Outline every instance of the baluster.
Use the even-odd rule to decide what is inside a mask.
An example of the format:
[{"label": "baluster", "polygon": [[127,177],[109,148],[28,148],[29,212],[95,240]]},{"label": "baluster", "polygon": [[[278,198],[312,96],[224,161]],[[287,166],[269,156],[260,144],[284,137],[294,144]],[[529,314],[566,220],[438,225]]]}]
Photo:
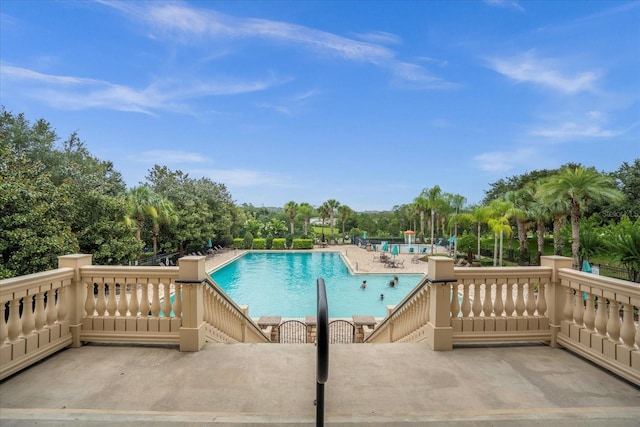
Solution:
[{"label": "baluster", "polygon": [[33,310],[33,295],[28,295],[23,298],[22,328],[22,336],[28,336],[33,332],[35,328],[35,322]]},{"label": "baluster", "polygon": [[[454,283],[450,286],[452,287],[451,296],[451,317],[456,318],[460,317],[460,304],[458,292],[459,287],[459,283]],[[438,286],[434,284],[430,284],[429,287],[434,286]]]},{"label": "baluster", "polygon": [[462,317],[469,317],[471,310],[471,306],[469,294],[469,290],[470,284],[468,283],[464,283],[462,284],[463,288],[463,297],[461,307],[462,313]]},{"label": "baluster", "polygon": [[164,297],[162,306],[163,316],[167,318],[171,317],[172,306],[171,301],[171,294],[170,283],[165,283],[167,284],[163,284],[164,292]]},{"label": "baluster", "polygon": [[597,300],[597,310],[595,322],[595,328],[597,332],[601,335],[606,336],[607,332],[606,328],[608,319],[606,309],[606,299],[600,295]]},{"label": "baluster", "polygon": [[607,332],[611,341],[615,342],[619,342],[620,337],[620,333],[621,323],[619,315],[619,305],[617,300],[611,300],[609,308],[609,319],[607,323]]},{"label": "baluster", "polygon": [[175,296],[174,305],[173,309],[175,318],[176,317],[182,317],[182,291],[181,284],[175,283],[174,284],[174,292]]},{"label": "baluster", "polygon": [[527,286],[527,292],[526,305],[525,303],[526,308],[527,316],[531,317],[535,315],[536,307],[536,301],[534,287],[535,285],[528,281]]},{"label": "baluster", "polygon": [[112,280],[114,281],[108,284],[108,293],[107,310],[110,317],[114,317],[116,313],[117,309],[116,294],[116,286],[115,279]]},{"label": "baluster", "polygon": [[19,314],[20,298],[16,298],[12,300],[11,299],[9,316],[8,323],[8,337],[10,342],[14,342],[18,340],[22,328],[20,315]]},{"label": "baluster", "polygon": [[47,326],[52,327],[55,323],[57,319],[57,310],[56,305],[55,290],[51,289],[51,290],[47,291],[46,314],[46,320]]},{"label": "baluster", "polygon": [[505,306],[505,313],[507,317],[512,317],[515,310],[515,307],[513,297],[513,287],[514,285],[507,282],[506,285],[507,292]]},{"label": "baluster", "polygon": [[538,316],[545,316],[546,314],[547,309],[546,296],[545,297],[546,289],[546,284],[543,282],[539,282],[538,285],[537,309],[537,311]]},{"label": "baluster", "polygon": [[7,302],[2,302],[0,308],[0,346],[4,344],[8,337],[8,328],[6,320],[6,311],[8,306]]},{"label": "baluster", "polygon": [[36,295],[36,299],[35,322],[35,329],[38,331],[42,331],[46,323],[46,317],[44,300],[45,298],[45,292],[41,292]]},{"label": "baluster", "polygon": [[153,283],[152,287],[153,293],[152,299],[151,310],[152,316],[157,317],[158,317],[161,309],[159,291],[159,282],[155,282],[157,283]]},{"label": "baluster", "polygon": [[98,316],[104,316],[106,311],[106,305],[105,290],[106,284],[103,280],[102,282],[98,283],[98,296],[96,304],[96,311]]},{"label": "baluster", "polygon": [[[430,292],[427,290],[425,290],[425,315],[424,324],[426,325],[427,321],[428,323],[430,319]],[[640,327],[639,330],[640,332]]]},{"label": "baluster", "polygon": [[482,311],[481,294],[481,284],[475,283],[473,285],[473,292],[474,292],[472,308],[473,314],[474,317],[478,317],[480,316]]},{"label": "baluster", "polygon": [[572,322],[574,292],[572,288],[568,287],[567,286],[565,293],[565,303],[563,311],[564,319],[564,320]]},{"label": "baluster", "polygon": [[595,314],[594,295],[588,292],[587,299],[587,305],[586,310],[584,314],[584,324],[588,331],[594,331],[596,312]]},{"label": "baluster", "polygon": [[87,290],[85,302],[85,311],[87,316],[94,316],[95,312],[95,307],[94,286],[96,285],[92,282],[86,284]]},{"label": "baluster", "polygon": [[492,295],[492,283],[484,283],[484,295],[483,308],[482,306],[483,312],[483,317],[491,317],[493,312]]},{"label": "baluster", "polygon": [[129,312],[131,317],[137,317],[139,313],[140,306],[138,296],[138,285],[137,281],[130,284],[130,291]]},{"label": "baluster", "polygon": [[119,289],[119,293],[117,306],[118,314],[122,317],[127,316],[128,311],[127,292],[127,283],[125,282],[117,285]]},{"label": "baluster", "polygon": [[634,346],[635,326],[633,320],[633,309],[631,305],[627,303],[623,303],[623,320],[621,326],[620,332],[620,336],[624,345],[631,348]]},{"label": "baluster", "polygon": [[496,282],[496,287],[494,307],[494,312],[496,317],[500,317],[502,316],[504,311],[503,294],[503,285]]},{"label": "baluster", "polygon": [[516,306],[515,304],[516,315],[519,317],[523,316],[525,308],[524,295],[524,283],[520,282],[519,281],[516,285],[516,293],[517,291],[516,300]]},{"label": "baluster", "polygon": [[140,302],[141,300],[140,308],[140,312],[142,317],[148,317],[150,312],[149,295],[149,282],[141,284],[141,289]]},{"label": "baluster", "polygon": [[67,312],[68,313],[66,296],[67,288],[66,286],[61,286],[63,287],[58,288],[57,318],[59,322],[66,320]]},{"label": "baluster", "polygon": [[584,322],[584,307],[583,292],[576,291],[573,309],[573,318],[576,324],[577,325],[582,326]]},{"label": "baluster", "polygon": [[[639,348],[640,350],[640,327],[639,325],[636,329],[635,338],[635,344],[638,350]],[[638,309],[640,309],[640,307],[635,307]]]}]

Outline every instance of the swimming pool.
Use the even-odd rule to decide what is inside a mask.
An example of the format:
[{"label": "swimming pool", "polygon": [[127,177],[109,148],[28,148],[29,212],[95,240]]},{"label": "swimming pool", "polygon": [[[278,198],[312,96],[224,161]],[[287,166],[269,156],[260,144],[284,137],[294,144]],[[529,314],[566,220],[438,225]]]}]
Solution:
[{"label": "swimming pool", "polygon": [[[371,315],[383,318],[386,314],[386,306],[396,304],[424,277],[420,274],[402,274],[395,270],[387,274],[351,274],[338,252],[289,253],[252,252],[244,255],[233,262],[211,272],[210,276],[238,305],[249,305],[249,315],[253,318],[268,315],[277,315],[286,318],[299,318],[316,314],[316,278],[321,277],[325,279],[330,317],[335,318],[341,317],[349,318],[353,315]],[[392,288],[387,285],[395,274],[399,279],[398,284]],[[361,285],[364,280],[368,281],[366,289],[362,290]],[[380,301],[380,294],[384,294],[384,299]]]}]

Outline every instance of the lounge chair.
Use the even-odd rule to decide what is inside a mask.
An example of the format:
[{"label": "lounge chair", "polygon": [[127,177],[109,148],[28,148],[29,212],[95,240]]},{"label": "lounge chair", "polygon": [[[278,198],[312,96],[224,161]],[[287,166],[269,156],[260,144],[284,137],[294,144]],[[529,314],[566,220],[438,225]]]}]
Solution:
[{"label": "lounge chair", "polygon": [[420,262],[421,258],[421,256],[419,255],[415,255],[411,258],[411,262],[417,264]]}]

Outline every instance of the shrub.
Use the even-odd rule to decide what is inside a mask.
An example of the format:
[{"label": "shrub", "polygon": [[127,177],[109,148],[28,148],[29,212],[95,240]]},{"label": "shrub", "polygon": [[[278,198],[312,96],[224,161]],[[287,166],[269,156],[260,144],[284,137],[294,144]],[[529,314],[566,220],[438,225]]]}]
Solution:
[{"label": "shrub", "polygon": [[457,242],[457,248],[458,252],[467,254],[466,253],[470,248],[474,253],[477,252],[477,238],[474,234],[469,234],[465,231],[462,235],[458,237]]},{"label": "shrub", "polygon": [[281,250],[285,249],[285,245],[286,239],[282,238],[274,238],[272,244],[272,249],[277,250]]},{"label": "shrub", "polygon": [[265,242],[266,249],[272,249],[272,245],[273,241],[274,238],[272,234],[268,234],[266,240],[266,244]]},{"label": "shrub", "polygon": [[232,244],[233,248],[236,249],[242,249],[244,245],[244,239],[240,238],[234,238]]},{"label": "shrub", "polygon": [[253,240],[253,249],[260,250],[266,249],[266,239],[264,238],[256,238],[254,239]]},{"label": "shrub", "polygon": [[286,248],[291,248],[292,246],[293,239],[293,235],[291,234],[287,234],[286,239]]},{"label": "shrub", "polygon": [[246,249],[252,249],[253,243],[254,238],[252,233],[251,232],[247,232],[243,240],[243,248]]},{"label": "shrub", "polygon": [[311,239],[305,239],[300,238],[296,239],[293,239],[292,245],[292,249],[313,249],[313,240]]}]

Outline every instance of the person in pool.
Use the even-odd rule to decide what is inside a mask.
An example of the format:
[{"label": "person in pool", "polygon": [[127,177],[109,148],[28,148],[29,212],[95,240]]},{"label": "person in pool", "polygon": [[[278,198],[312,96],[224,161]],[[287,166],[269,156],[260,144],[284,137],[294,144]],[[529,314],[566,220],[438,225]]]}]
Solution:
[{"label": "person in pool", "polygon": [[367,285],[367,284],[366,280],[364,280],[361,285],[361,289],[363,290],[366,289]]},{"label": "person in pool", "polygon": [[380,300],[382,301],[384,298],[384,294],[380,294]]}]

